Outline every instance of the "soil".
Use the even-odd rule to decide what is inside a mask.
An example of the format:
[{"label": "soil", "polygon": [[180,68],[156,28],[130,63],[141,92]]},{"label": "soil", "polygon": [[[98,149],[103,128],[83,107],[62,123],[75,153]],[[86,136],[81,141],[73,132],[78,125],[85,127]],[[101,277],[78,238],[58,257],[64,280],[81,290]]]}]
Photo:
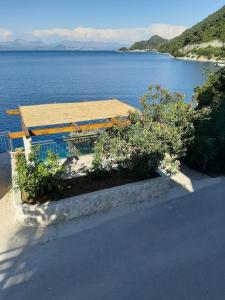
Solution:
[{"label": "soil", "polygon": [[[143,178],[139,178],[129,174],[122,173],[115,171],[111,173],[101,177],[87,176],[79,177],[70,179],[65,181],[64,184],[65,187],[63,193],[60,195],[54,194],[50,194],[46,195],[40,199],[39,199],[38,203],[43,203],[49,201],[55,201],[59,199],[67,198],[101,190],[126,184],[140,181],[157,177],[160,176],[156,173],[152,174]],[[36,204],[37,202],[32,199],[25,199],[24,195],[22,195],[23,201],[30,204]]]},{"label": "soil", "polygon": [[98,178],[93,178],[93,176],[89,176],[74,178],[66,181],[66,189],[63,196],[67,198],[68,197],[75,196],[92,192],[100,190],[118,186],[143,180],[153,178],[158,176],[156,173],[144,178],[137,178],[137,177],[126,174],[122,174],[118,172],[114,171],[113,173],[104,177]]}]

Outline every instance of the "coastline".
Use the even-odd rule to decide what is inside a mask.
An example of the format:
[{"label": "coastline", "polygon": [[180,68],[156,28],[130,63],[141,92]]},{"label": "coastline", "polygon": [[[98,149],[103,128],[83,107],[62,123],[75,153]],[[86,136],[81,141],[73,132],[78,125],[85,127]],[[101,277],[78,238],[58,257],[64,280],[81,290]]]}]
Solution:
[{"label": "coastline", "polygon": [[222,59],[218,60],[218,59],[214,57],[215,58],[210,59],[205,56],[199,56],[199,58],[196,54],[196,56],[192,55],[191,57],[187,56],[181,57],[176,57],[174,56],[170,53],[165,52],[161,52],[155,49],[151,50],[133,50],[123,51],[117,50],[117,52],[124,53],[147,53],[152,52],[160,54],[167,55],[174,59],[179,60],[189,61],[198,62],[206,62],[215,64],[221,67],[225,66],[225,58],[221,60]]},{"label": "coastline", "polygon": [[201,56],[193,55],[190,57],[191,56],[177,57],[173,56],[171,53],[163,52],[161,52],[156,49],[151,49],[153,50],[134,50],[122,51],[118,50],[118,52],[133,53],[145,53],[152,52],[160,54],[168,55],[169,56],[172,58],[179,60],[189,61],[200,62],[206,62],[213,63],[218,65],[220,64],[225,66],[225,58],[220,60],[215,57],[210,59],[205,56]]},{"label": "coastline", "polygon": [[190,57],[184,56],[186,57],[174,57],[175,59],[189,61],[204,62],[208,62],[218,64],[224,64],[225,66],[225,59],[223,60],[219,60],[215,58],[210,59],[205,56],[195,57]]},{"label": "coastline", "polygon": [[219,60],[215,58],[210,59],[205,56],[194,56],[194,55],[191,57],[187,56],[181,57],[176,57],[169,53],[156,51],[159,53],[163,54],[168,55],[172,58],[179,60],[189,61],[202,62],[207,62],[217,64],[221,64],[225,66],[225,58],[221,60]]},{"label": "coastline", "polygon": [[159,53],[156,49],[148,50],[140,50],[142,49],[138,50],[139,49],[135,50],[129,50],[125,51],[117,50],[117,52],[124,53],[149,53],[150,52]]}]

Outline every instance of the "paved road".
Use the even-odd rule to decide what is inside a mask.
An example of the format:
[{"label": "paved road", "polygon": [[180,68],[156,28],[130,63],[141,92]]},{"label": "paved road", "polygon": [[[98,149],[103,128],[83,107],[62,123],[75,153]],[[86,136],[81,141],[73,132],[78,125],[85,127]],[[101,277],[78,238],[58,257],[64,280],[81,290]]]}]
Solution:
[{"label": "paved road", "polygon": [[2,262],[0,274],[2,274],[0,298],[12,300],[58,299],[91,300],[134,300],[225,300],[225,184],[223,183],[174,200],[151,208],[141,210],[107,222],[91,229],[41,245],[29,247],[11,252],[11,259]]},{"label": "paved road", "polygon": [[8,153],[0,153],[0,200],[6,195],[9,190],[11,186],[11,165],[10,154]]}]

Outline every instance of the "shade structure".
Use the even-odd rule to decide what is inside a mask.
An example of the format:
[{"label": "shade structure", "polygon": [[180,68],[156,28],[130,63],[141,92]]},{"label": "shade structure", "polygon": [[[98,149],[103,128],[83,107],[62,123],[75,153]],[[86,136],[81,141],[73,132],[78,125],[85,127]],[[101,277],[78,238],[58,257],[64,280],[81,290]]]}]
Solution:
[{"label": "shade structure", "polygon": [[[9,133],[9,138],[16,139],[26,137],[63,133],[76,132],[95,131],[101,129],[109,128],[115,125],[122,127],[130,126],[130,121],[126,118],[130,112],[135,112],[137,109],[123,102],[116,99],[110,100],[87,101],[72,103],[60,103],[36,105],[22,106],[14,110],[8,110],[6,114],[13,115],[20,115],[22,131]],[[122,120],[120,120],[116,117],[126,117]],[[138,111],[139,115],[140,111]]]},{"label": "shade structure", "polygon": [[118,116],[123,117],[129,116],[129,112],[133,112],[137,109],[129,105],[116,99],[111,100],[105,100],[84,102],[68,103],[59,103],[38,105],[24,106],[20,106],[19,110],[23,123],[26,128],[47,126],[64,124],[68,124],[80,122],[90,122],[96,120],[111,119]]}]

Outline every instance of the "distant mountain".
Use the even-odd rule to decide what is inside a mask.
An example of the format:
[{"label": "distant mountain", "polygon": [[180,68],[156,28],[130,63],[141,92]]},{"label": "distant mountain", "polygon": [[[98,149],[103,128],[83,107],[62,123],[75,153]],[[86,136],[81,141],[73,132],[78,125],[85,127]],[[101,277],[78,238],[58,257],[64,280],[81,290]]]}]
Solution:
[{"label": "distant mountain", "polygon": [[123,47],[118,50],[122,51],[127,51],[144,50],[156,50],[162,45],[168,42],[168,40],[161,37],[157,35],[155,35],[150,38],[150,39],[142,41],[137,42],[133,44],[130,48]]},{"label": "distant mountain", "polygon": [[169,53],[176,57],[181,56],[191,57],[200,56],[206,56],[209,58],[215,57],[220,58],[225,57],[225,6],[188,30],[187,30],[179,36],[169,41],[169,43],[165,44],[160,47],[160,51]]},{"label": "distant mountain", "polygon": [[46,44],[40,41],[28,41],[21,39],[17,39],[17,40],[6,42],[4,42],[0,43],[0,50],[22,50],[33,49],[41,49],[46,47]]},{"label": "distant mountain", "polygon": [[81,50],[79,51],[98,50],[115,50],[119,48],[120,47],[124,46],[123,44],[110,42],[95,42],[89,41],[91,42],[67,41],[63,41],[55,43],[45,43],[41,41],[27,41],[22,39],[18,39],[13,41],[5,42],[0,43],[0,51],[35,51],[33,50],[47,51],[51,50],[52,51],[64,51],[68,50],[71,51],[76,51]]}]

